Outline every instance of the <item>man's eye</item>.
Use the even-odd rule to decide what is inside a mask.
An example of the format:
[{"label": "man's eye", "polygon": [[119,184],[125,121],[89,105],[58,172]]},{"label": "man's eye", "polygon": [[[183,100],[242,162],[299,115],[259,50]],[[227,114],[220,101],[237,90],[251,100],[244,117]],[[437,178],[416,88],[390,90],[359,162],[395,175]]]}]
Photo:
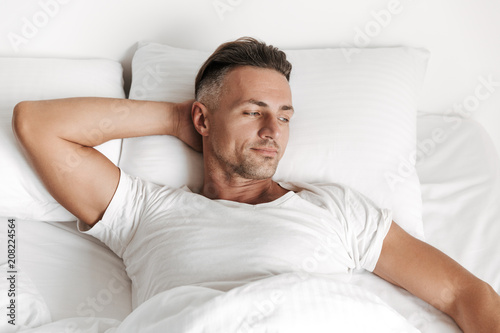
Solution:
[{"label": "man's eye", "polygon": [[283,122],[287,123],[291,120],[285,117],[280,117],[279,120],[283,121]]},{"label": "man's eye", "polygon": [[245,112],[244,114],[252,116],[258,116],[259,114],[259,112]]}]

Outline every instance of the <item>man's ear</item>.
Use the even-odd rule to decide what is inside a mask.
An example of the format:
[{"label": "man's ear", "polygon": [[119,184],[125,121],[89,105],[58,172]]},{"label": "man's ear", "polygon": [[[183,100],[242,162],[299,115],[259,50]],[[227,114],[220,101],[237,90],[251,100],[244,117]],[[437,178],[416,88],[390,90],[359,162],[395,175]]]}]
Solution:
[{"label": "man's ear", "polygon": [[200,135],[204,136],[208,136],[209,126],[208,116],[209,112],[207,107],[203,104],[197,101],[195,101],[192,106],[192,115],[193,123],[196,129]]}]

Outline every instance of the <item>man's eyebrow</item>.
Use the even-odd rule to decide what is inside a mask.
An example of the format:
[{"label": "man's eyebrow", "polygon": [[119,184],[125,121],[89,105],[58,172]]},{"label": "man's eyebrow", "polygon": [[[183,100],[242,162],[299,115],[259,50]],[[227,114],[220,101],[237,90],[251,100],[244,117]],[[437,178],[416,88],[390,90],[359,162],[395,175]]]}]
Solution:
[{"label": "man's eyebrow", "polygon": [[[241,104],[252,104],[256,105],[260,107],[268,107],[270,106],[266,103],[265,102],[252,99],[250,99],[245,101]],[[294,110],[293,106],[289,105],[284,105],[280,107],[280,109],[286,111],[290,111],[294,112]]]}]

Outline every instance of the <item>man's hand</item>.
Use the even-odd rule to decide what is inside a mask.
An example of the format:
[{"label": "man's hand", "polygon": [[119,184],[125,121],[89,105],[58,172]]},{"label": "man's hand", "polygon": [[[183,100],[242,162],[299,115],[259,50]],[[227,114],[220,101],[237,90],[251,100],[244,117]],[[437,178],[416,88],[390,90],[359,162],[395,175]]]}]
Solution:
[{"label": "man's hand", "polygon": [[412,237],[395,223],[393,223],[384,241],[382,251],[374,273],[390,282],[403,288],[451,316],[464,332],[478,333],[482,332],[489,333],[500,333],[500,297],[491,286],[476,277],[446,255],[431,246]]},{"label": "man's hand", "polygon": [[172,134],[179,138],[182,141],[198,152],[202,152],[202,136],[198,133],[193,124],[192,117],[192,106],[195,100],[189,100],[182,103],[175,104],[176,122]]}]

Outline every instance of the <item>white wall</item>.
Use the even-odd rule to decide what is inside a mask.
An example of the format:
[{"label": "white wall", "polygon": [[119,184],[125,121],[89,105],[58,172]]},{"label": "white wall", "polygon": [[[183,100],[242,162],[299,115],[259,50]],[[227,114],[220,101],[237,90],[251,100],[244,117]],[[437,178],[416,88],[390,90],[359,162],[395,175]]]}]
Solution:
[{"label": "white wall", "polygon": [[[339,1],[317,0],[187,0],[183,1],[125,0],[30,0],[18,1],[0,0],[0,56],[50,56],[79,58],[103,57],[122,61],[126,69],[126,75],[130,75],[129,65],[137,41],[146,40],[168,43],[174,46],[211,50],[220,43],[245,35],[255,36],[282,48],[335,47],[346,44],[367,46],[406,45],[428,48],[432,54],[422,98],[421,109],[428,112],[446,112],[462,109],[464,115],[478,120],[485,126],[500,151],[500,27],[500,1],[488,0],[469,1],[465,0],[365,0]],[[365,37],[359,32],[367,29],[370,36]],[[491,85],[483,83],[489,80]]]}]

